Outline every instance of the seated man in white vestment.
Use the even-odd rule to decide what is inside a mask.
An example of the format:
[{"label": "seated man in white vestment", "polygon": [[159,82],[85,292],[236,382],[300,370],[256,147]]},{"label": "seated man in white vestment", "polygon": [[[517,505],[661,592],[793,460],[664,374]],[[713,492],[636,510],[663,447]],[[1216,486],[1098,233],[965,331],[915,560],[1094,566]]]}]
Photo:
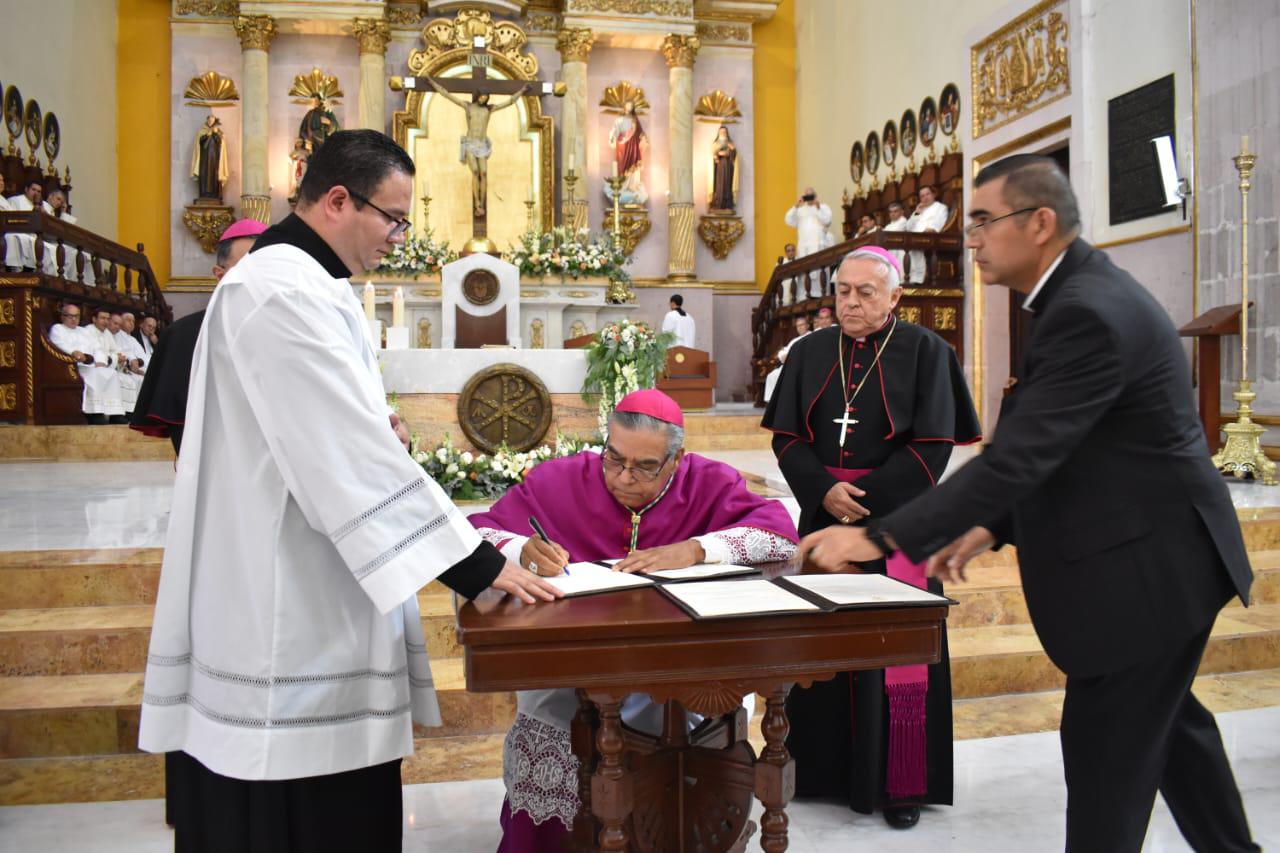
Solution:
[{"label": "seated man in white vestment", "polygon": [[[5,265],[12,271],[35,270],[35,239],[32,233],[9,233],[5,235],[6,245]],[[24,185],[22,193],[8,198],[8,208],[13,211],[31,211],[40,207],[43,195],[43,184],[37,180],[33,180]]]},{"label": "seated man in white vestment", "polygon": [[[945,226],[949,212],[946,205],[937,200],[933,188],[926,185],[919,188],[919,202],[916,209],[908,220],[904,230],[917,233],[938,232]],[[920,251],[911,251],[909,257],[908,282],[912,284],[922,283],[926,276],[926,255]]]},{"label": "seated man in white vestment", "polygon": [[311,158],[294,213],[262,234],[252,251],[222,278],[213,294],[197,341],[143,692],[139,746],[149,752],[182,751],[189,765],[175,819],[175,851],[401,851],[403,821],[400,764],[413,750],[413,723],[442,724],[415,594],[434,578],[469,598],[492,586],[532,603],[558,595],[544,580],[512,563],[480,536],[409,454],[407,428],[390,412],[366,321],[348,280],[403,243],[412,204],[414,162],[389,138],[371,129],[335,132]]},{"label": "seated man in white vestment", "polygon": [[122,397],[127,416],[132,415],[145,372],[145,361],[141,346],[124,328],[123,313],[113,311],[110,316],[108,328],[118,348],[117,367],[120,373]]},{"label": "seated man in white vestment", "polygon": [[[802,314],[795,317],[793,322],[795,333],[795,337],[781,347],[777,354],[779,366],[771,370],[766,376],[764,395],[764,399],[767,403],[771,398],[782,369],[791,348],[796,341],[806,336],[811,331],[808,317]],[[825,306],[822,310],[826,311],[829,319],[830,311]]]},{"label": "seated man in white vestment", "polygon": [[[882,231],[889,232],[900,232],[907,231],[909,221],[905,215],[903,205],[896,201],[889,204],[888,211],[889,221],[883,226]],[[905,252],[900,249],[892,249],[891,253],[901,266],[905,267]]]},{"label": "seated man in white vestment", "polygon": [[[124,410],[119,375],[115,368],[116,360],[114,341],[106,339],[95,325],[80,326],[81,310],[75,303],[64,303],[60,310],[59,322],[49,329],[48,338],[50,343],[77,361],[77,367],[84,385],[82,409],[89,424],[123,423]],[[103,324],[107,322],[108,311],[104,310],[94,316],[101,315]]]},{"label": "seated man in white vestment", "polygon": [[[622,558],[615,569],[626,572],[686,567],[698,563],[750,564],[787,559],[794,553],[795,528],[783,504],[749,493],[741,475],[732,467],[683,450],[683,415],[677,403],[662,391],[648,388],[623,397],[610,418],[604,450],[543,462],[485,512],[469,517],[485,538],[533,573],[558,575],[567,563]],[[518,692],[518,716],[504,743],[504,779],[508,796],[500,819],[505,830],[499,853],[541,853],[560,850],[579,805],[577,763],[570,746],[570,723],[578,704],[573,688]],[[656,736],[662,727],[662,707],[640,693],[626,698],[621,715],[628,726]],[[534,535],[528,518],[536,517],[547,539]],[[691,713],[691,725],[702,720]]]},{"label": "seated man in white vestment", "polygon": [[[72,279],[76,278],[75,256],[77,251],[74,247],[64,244],[64,260],[60,271],[56,255],[57,243],[50,241],[44,241],[44,251],[43,266],[46,273]],[[68,211],[65,192],[61,189],[53,189],[42,204],[46,213],[68,224],[77,224],[77,218]],[[86,281],[90,278],[91,269],[89,265],[89,255],[85,253],[85,269]]]}]

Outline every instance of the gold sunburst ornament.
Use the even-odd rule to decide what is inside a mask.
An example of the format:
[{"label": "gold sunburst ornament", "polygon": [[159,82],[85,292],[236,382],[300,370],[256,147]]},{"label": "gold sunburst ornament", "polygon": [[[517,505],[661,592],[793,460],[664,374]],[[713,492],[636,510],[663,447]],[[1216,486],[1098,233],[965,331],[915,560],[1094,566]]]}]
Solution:
[{"label": "gold sunburst ornament", "polygon": [[650,108],[644,90],[630,82],[625,80],[607,88],[600,103],[605,109],[605,113],[624,113],[627,102],[633,104],[637,115],[642,114]]},{"label": "gold sunburst ornament", "polygon": [[201,75],[191,78],[184,93],[187,105],[211,108],[231,106],[241,98],[233,81],[217,72],[210,70]]},{"label": "gold sunburst ornament", "polygon": [[335,104],[337,99],[345,96],[336,76],[327,74],[318,68],[313,68],[311,72],[296,76],[288,95],[296,99],[294,103],[307,104],[312,97],[318,97],[327,104]]},{"label": "gold sunburst ornament", "polygon": [[703,121],[727,124],[736,122],[742,115],[735,98],[718,89],[710,93],[702,96],[699,100],[694,112]]}]

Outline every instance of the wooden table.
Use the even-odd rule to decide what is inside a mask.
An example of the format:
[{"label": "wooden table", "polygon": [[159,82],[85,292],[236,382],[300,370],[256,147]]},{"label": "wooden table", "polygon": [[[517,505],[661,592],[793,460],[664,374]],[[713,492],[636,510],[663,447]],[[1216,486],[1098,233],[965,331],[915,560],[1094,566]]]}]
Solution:
[{"label": "wooden table", "polygon": [[[491,590],[460,609],[457,619],[468,689],[477,693],[575,686],[581,703],[572,725],[572,746],[581,763],[579,786],[582,807],[572,829],[574,849],[617,851],[724,851],[735,847],[747,822],[753,793],[762,802],[761,848],[772,853],[787,850],[787,804],[794,794],[795,766],[784,744],[789,728],[784,702],[790,686],[829,679],[839,672],[938,661],[946,606],[848,610],[831,613],[778,615],[696,622],[656,589],[643,588],[527,606]],[[647,693],[667,708],[663,734],[652,738],[622,726],[619,705],[629,693]],[[767,698],[762,730],[766,746],[757,759],[747,740],[747,717],[741,699],[754,691]],[[708,717],[689,733],[685,708]]]}]

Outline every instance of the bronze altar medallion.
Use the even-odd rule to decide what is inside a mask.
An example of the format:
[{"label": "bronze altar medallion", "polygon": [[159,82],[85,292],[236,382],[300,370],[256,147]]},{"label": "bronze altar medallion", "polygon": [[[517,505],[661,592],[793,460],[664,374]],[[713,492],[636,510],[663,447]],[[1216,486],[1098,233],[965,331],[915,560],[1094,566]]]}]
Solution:
[{"label": "bronze altar medallion", "polygon": [[490,304],[497,298],[500,289],[498,279],[492,271],[485,269],[474,269],[466,274],[463,280],[462,287],[463,294],[470,304],[480,306]]},{"label": "bronze altar medallion", "polygon": [[492,366],[476,373],[464,386],[458,405],[458,417],[463,433],[472,444],[487,453],[494,453],[504,444],[513,451],[523,452],[538,446],[549,429],[552,411],[551,398],[544,384],[530,371],[516,364],[504,363]]}]

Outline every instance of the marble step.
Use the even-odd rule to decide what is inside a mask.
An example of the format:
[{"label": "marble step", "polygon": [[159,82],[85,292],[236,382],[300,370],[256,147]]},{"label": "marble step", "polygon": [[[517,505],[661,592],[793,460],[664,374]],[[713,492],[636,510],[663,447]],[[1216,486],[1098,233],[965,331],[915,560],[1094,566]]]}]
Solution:
[{"label": "marble step", "polygon": [[172,445],[169,441],[149,437],[124,425],[82,426],[45,426],[8,425],[0,427],[0,461],[171,461],[175,458]]},{"label": "marble step", "polygon": [[[163,760],[160,756],[135,752],[97,755],[55,755],[25,758],[0,758],[0,805],[11,805],[155,798],[163,795]],[[488,734],[415,739],[415,754],[404,761],[402,777],[405,784],[496,778],[501,776],[502,732]],[[1033,693],[955,701],[955,739],[960,740],[1056,730],[1061,711],[1062,691],[1052,690]],[[1202,676],[1196,678],[1194,691],[1214,713],[1280,705],[1280,669]],[[752,744],[760,751],[760,705],[750,727]]]},{"label": "marble step", "polygon": [[[1049,661],[1030,623],[952,629],[948,631],[952,669],[953,697],[960,699],[1058,689],[1064,686],[1066,677]],[[1203,675],[1280,667],[1280,604],[1271,603],[1225,610],[1216,621],[1200,668]]]}]

